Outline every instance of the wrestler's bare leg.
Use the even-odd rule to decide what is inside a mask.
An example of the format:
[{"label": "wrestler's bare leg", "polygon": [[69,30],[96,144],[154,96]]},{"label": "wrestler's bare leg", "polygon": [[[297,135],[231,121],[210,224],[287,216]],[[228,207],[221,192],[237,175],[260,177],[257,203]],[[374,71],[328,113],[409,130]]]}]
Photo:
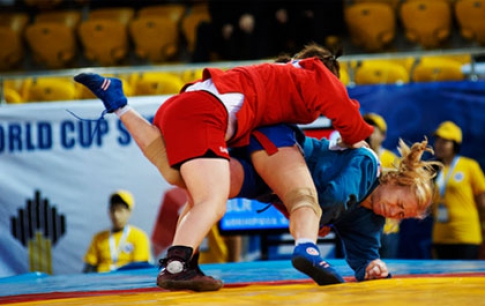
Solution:
[{"label": "wrestler's bare leg", "polygon": [[185,188],[185,184],[178,170],[171,167],[168,161],[164,140],[159,128],[152,124],[133,109],[130,109],[120,116],[120,119],[140,149],[150,162],[155,165],[167,182],[178,187]]},{"label": "wrestler's bare leg", "polygon": [[107,113],[116,113],[123,123],[145,156],[154,164],[165,179],[171,184],[181,187],[185,187],[184,183],[180,176],[179,172],[169,166],[164,143],[162,135],[158,128],[150,123],[137,112],[127,105],[128,101],[123,92],[121,80],[114,78],[107,78],[97,74],[87,73],[81,73],[74,77],[75,81],[82,84],[92,91],[103,103]]},{"label": "wrestler's bare leg", "polygon": [[[231,158],[229,163],[230,167],[230,187],[229,198],[233,198],[238,195],[242,187],[244,179],[244,169],[240,163],[237,159]],[[190,198],[185,205],[180,215],[178,222],[186,216],[187,212],[193,207],[193,203]]]},{"label": "wrestler's bare leg", "polygon": [[161,133],[159,129],[143,117],[136,111],[134,109],[130,109],[119,117],[138,146],[142,151],[146,150],[147,146],[151,144],[157,138],[161,137]]},{"label": "wrestler's bare leg", "polygon": [[[254,152],[251,157],[254,166],[257,172],[267,184],[283,201],[290,215],[290,232],[295,240],[301,238],[310,239],[317,242],[320,217],[312,208],[306,205],[300,205],[300,203],[285,203],[284,199],[289,191],[304,188],[309,188],[316,193],[314,183],[305,161],[301,153],[297,147],[285,147],[279,148],[278,152],[270,156],[263,150]],[[295,209],[292,207],[300,207]]]},{"label": "wrestler's bare leg", "polygon": [[270,156],[264,150],[254,152],[251,157],[255,169],[272,190],[281,198],[290,215],[290,231],[295,240],[296,244],[292,257],[292,263],[295,268],[309,276],[320,285],[343,283],[343,279],[328,263],[324,261],[316,244],[318,235],[321,212],[313,180],[299,148],[295,147],[280,147],[277,153]]},{"label": "wrestler's bare leg", "polygon": [[186,184],[189,197],[193,205],[183,217],[179,221],[172,245],[182,245],[192,247],[196,250],[213,225],[222,218],[226,209],[226,203],[228,199],[230,186],[230,172],[229,163],[226,159],[218,158],[197,158],[184,163],[180,170]]}]

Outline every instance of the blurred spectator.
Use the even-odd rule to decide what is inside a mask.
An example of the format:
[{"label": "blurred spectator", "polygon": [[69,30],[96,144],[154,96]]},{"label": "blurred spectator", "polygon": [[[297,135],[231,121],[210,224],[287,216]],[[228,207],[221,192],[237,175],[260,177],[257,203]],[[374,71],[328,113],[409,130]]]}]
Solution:
[{"label": "blurred spectator", "polygon": [[478,259],[480,246],[482,242],[482,234],[479,216],[479,210],[485,209],[485,177],[480,166],[475,160],[459,155],[459,151],[462,143],[462,131],[457,125],[450,121],[444,121],[434,133],[435,139],[434,149],[436,158],[443,162],[444,167],[439,173],[436,179],[437,190],[433,205],[433,214],[434,220],[432,237],[433,247],[433,254],[436,259]]},{"label": "blurred spectator", "polygon": [[265,38],[265,46],[262,51],[262,57],[275,57],[283,53],[287,53],[293,55],[297,50],[295,42],[295,27],[297,3],[293,0],[288,0],[286,1],[262,1],[261,18],[263,24],[262,27],[265,30],[261,33]]},{"label": "blurred spectator", "polygon": [[260,58],[265,52],[266,44],[262,44],[262,32],[263,28],[260,19],[263,7],[259,0],[248,0],[244,1],[238,0],[231,1],[217,0],[209,0],[208,5],[211,22],[209,23],[205,22],[200,24],[197,31],[197,40],[195,50],[192,59],[193,62],[207,62],[211,60],[215,57],[219,60],[251,60]]},{"label": "blurred spectator", "polygon": [[[381,163],[381,167],[385,169],[388,168],[395,168],[395,164],[398,160],[398,156],[391,151],[381,147],[386,137],[387,129],[387,125],[383,117],[375,113],[368,113],[363,116],[365,121],[374,127],[374,131],[367,140],[371,149],[378,154]],[[381,258],[397,258],[399,239],[399,220],[395,219],[386,218],[386,222],[383,231],[383,235],[381,235],[381,247],[379,251]]]},{"label": "blurred spectator", "polygon": [[325,1],[309,0],[294,1],[296,14],[295,27],[296,49],[299,50],[305,45],[314,42],[327,47],[334,50],[341,42],[342,38],[346,35],[347,31],[346,25],[344,19],[344,0],[329,0]]},{"label": "blurred spectator", "polygon": [[105,230],[98,233],[93,237],[91,244],[84,258],[85,264],[83,271],[84,273],[97,272],[108,272],[130,264],[139,263],[148,263],[151,259],[151,253],[150,244],[146,233],[140,229],[127,224],[130,217],[135,203],[132,195],[128,191],[118,190],[110,196],[109,205],[109,215],[111,220],[112,226],[110,230]]}]

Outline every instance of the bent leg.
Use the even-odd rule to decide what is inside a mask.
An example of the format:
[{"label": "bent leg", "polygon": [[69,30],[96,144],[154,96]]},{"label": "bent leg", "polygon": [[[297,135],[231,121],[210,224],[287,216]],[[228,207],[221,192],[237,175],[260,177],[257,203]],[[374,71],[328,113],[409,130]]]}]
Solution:
[{"label": "bent leg", "polygon": [[213,291],[220,289],[223,285],[222,281],[204,275],[197,265],[197,257],[193,256],[193,251],[197,249],[209,231],[224,214],[229,191],[230,180],[229,160],[221,158],[196,158],[183,163],[180,169],[186,183],[189,199],[189,203],[185,208],[178,222],[172,246],[168,251],[166,259],[161,264],[166,266],[159,274],[157,278],[157,285],[165,289],[175,290]]},{"label": "bent leg", "polygon": [[318,234],[321,212],[314,183],[303,156],[297,146],[279,148],[277,152],[270,156],[264,150],[255,152],[251,155],[256,170],[265,181],[282,200],[290,215],[290,232],[296,241],[296,245],[292,257],[292,264],[299,271],[309,276],[319,285],[334,284],[344,282],[343,278],[326,262],[322,258],[317,243]]},{"label": "bent leg", "polygon": [[173,245],[184,245],[194,248],[198,247],[213,225],[220,220],[225,212],[227,199],[229,194],[230,178],[229,162],[225,159],[219,158],[197,158],[184,163],[181,167],[181,173],[186,183],[188,192],[193,205],[187,212],[179,222],[174,238]]},{"label": "bent leg", "polygon": [[107,78],[97,74],[87,73],[81,73],[74,77],[75,81],[82,84],[92,91],[103,103],[107,112],[111,113],[115,112],[123,123],[145,156],[154,164],[165,179],[171,184],[181,187],[185,187],[184,183],[180,176],[179,171],[170,167],[166,154],[165,145],[163,138],[159,129],[144,118],[136,111],[127,106],[128,101],[123,92],[121,79],[113,78]]},{"label": "bent leg", "polygon": [[137,112],[131,109],[120,116],[120,119],[125,126],[132,137],[145,156],[159,171],[164,178],[169,184],[184,188],[185,188],[185,184],[180,175],[180,172],[170,166],[167,158],[164,140],[160,130],[149,122]]},{"label": "bent leg", "polygon": [[285,206],[290,214],[290,232],[295,240],[302,238],[306,239],[310,239],[314,242],[317,242],[320,216],[316,211],[304,202],[304,198],[295,197],[292,203],[288,203],[289,195],[294,190],[305,190],[316,195],[316,191],[313,180],[303,157],[298,147],[289,147],[279,148],[278,152],[270,156],[263,150],[254,152],[251,156],[255,169],[272,190],[276,194],[282,199]]},{"label": "bent leg", "polygon": [[[165,143],[160,130],[149,122],[133,109],[131,109],[119,117],[145,156],[151,163],[155,165],[166,181],[171,184],[186,189],[185,183],[180,174],[180,171],[170,166],[167,156]],[[231,158],[230,164],[231,180],[230,198],[237,196],[241,188],[244,177],[244,171],[241,165],[237,159]]]},{"label": "bent leg", "polygon": [[162,135],[158,127],[154,126],[143,117],[139,113],[132,109],[120,116],[120,119],[127,129],[145,156],[151,163],[155,165],[167,182],[178,187],[185,188],[185,184],[181,176],[179,171],[171,167],[167,157],[165,143]]}]

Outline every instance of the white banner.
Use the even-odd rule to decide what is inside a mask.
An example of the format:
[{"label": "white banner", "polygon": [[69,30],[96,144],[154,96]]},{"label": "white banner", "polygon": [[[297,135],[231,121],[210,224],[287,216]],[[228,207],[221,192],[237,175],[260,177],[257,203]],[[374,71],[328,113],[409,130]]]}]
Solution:
[{"label": "white banner", "polygon": [[[126,189],[133,193],[136,203],[130,223],[144,230],[150,237],[164,192],[170,187],[164,180],[153,165],[148,162],[115,115],[109,113],[101,123],[95,136],[91,139],[96,123],[80,121],[65,110],[69,110],[82,118],[97,119],[104,108],[98,100],[84,100],[72,102],[36,103],[20,105],[3,105],[0,109],[0,277],[37,270],[50,271],[54,274],[75,273],[82,271],[84,255],[94,234],[99,231],[110,227],[108,212],[108,197],[115,189]],[[156,110],[166,97],[131,98],[129,103],[148,119],[152,118]]]}]

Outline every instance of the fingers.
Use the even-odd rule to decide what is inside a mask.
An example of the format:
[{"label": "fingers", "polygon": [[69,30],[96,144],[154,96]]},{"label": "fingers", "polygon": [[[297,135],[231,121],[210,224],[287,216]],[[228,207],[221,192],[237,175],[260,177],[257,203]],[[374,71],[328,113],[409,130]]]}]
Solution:
[{"label": "fingers", "polygon": [[379,259],[377,259],[371,262],[370,262],[366,268],[366,272],[365,277],[366,280],[373,279],[385,278],[388,277],[389,273],[388,269],[385,263]]},{"label": "fingers", "polygon": [[319,237],[324,237],[328,235],[331,231],[331,227],[329,226],[322,226],[324,227],[320,228],[319,233],[318,232]]},{"label": "fingers", "polygon": [[369,146],[367,142],[363,141],[359,141],[359,142],[352,144],[351,147],[355,149],[357,148],[361,148],[364,147],[369,148]]}]

